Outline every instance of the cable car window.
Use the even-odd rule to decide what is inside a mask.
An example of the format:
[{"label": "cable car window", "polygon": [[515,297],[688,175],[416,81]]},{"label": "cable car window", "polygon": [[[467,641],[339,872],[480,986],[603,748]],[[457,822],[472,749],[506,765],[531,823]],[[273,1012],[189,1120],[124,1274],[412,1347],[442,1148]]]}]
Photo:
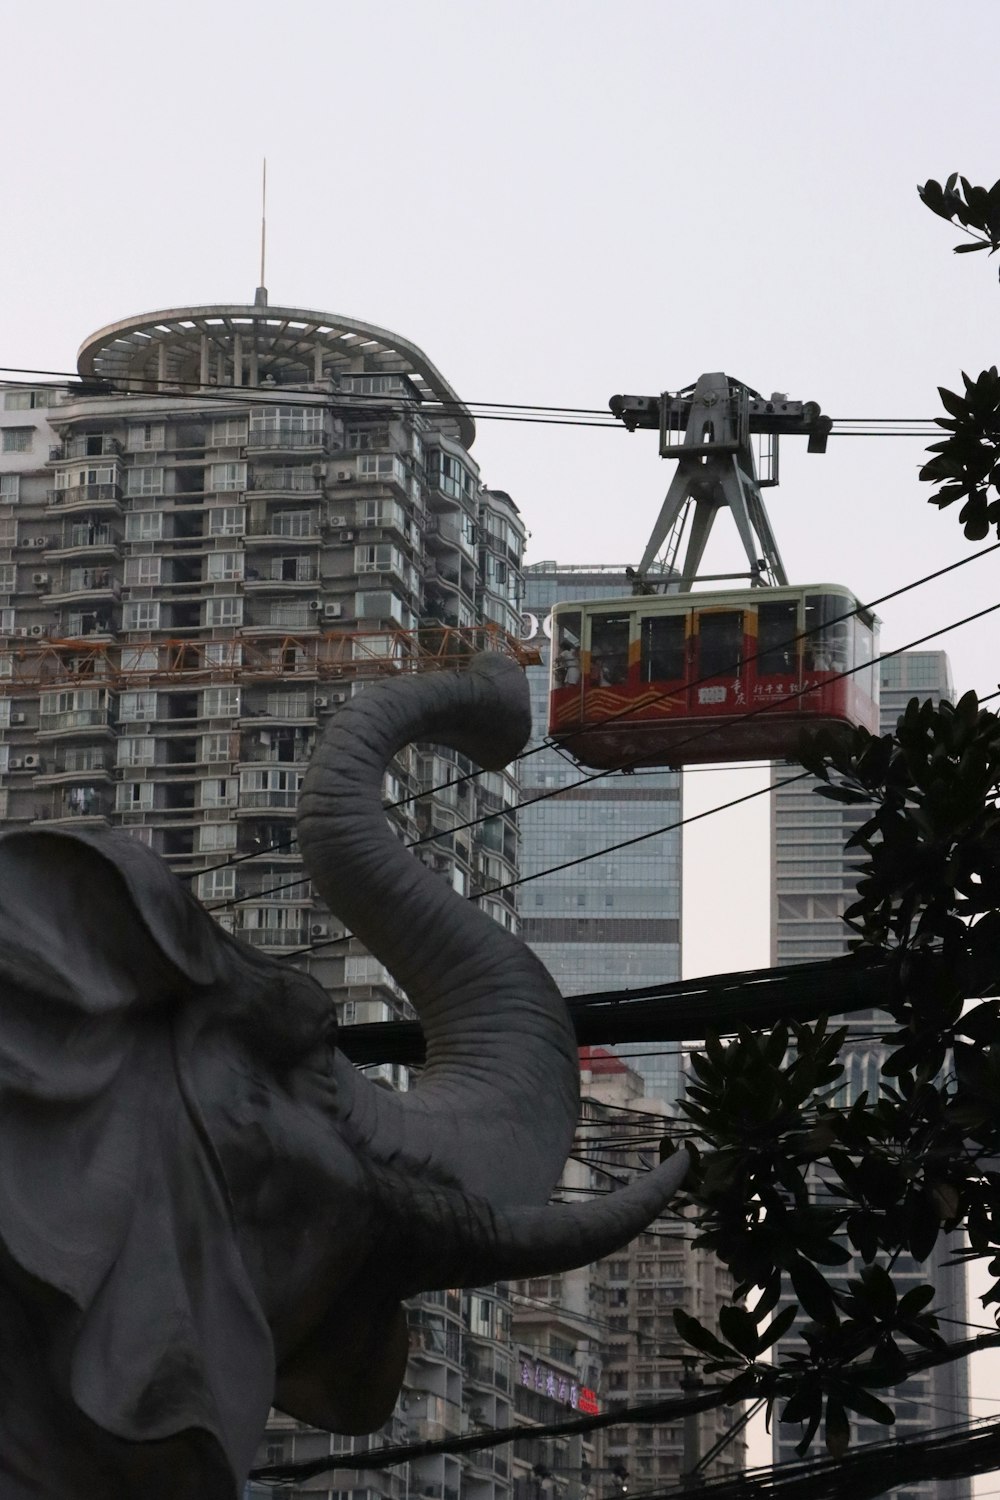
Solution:
[{"label": "cable car window", "polygon": [[742,611],[703,611],[698,616],[698,629],[700,645],[699,676],[706,678],[737,674],[742,664],[743,646],[744,615]]},{"label": "cable car window", "polygon": [[556,687],[573,686],[580,682],[580,651],[582,620],[581,611],[573,611],[559,614],[555,619],[558,636],[553,642],[554,661],[553,678]]},{"label": "cable car window", "polygon": [[762,603],[758,607],[758,652],[755,667],[758,675],[790,674],[796,672],[798,647],[795,638],[798,633],[797,600],[784,600]]},{"label": "cable car window", "polygon": [[681,615],[658,615],[641,618],[641,681],[646,682],[683,679],[685,663],[685,618]]},{"label": "cable car window", "polygon": [[873,698],[875,694],[875,687],[873,657],[873,634],[871,628],[859,618],[854,620],[854,664],[859,669],[855,672],[854,679],[863,693]]},{"label": "cable car window", "polygon": [[853,630],[849,600],[843,596],[807,594],[805,598],[805,629],[807,633],[803,655],[806,670],[841,672],[849,670],[854,665]]},{"label": "cable car window", "polygon": [[627,678],[630,616],[593,615],[591,627],[591,666],[592,682],[603,685],[613,685],[623,683]]}]

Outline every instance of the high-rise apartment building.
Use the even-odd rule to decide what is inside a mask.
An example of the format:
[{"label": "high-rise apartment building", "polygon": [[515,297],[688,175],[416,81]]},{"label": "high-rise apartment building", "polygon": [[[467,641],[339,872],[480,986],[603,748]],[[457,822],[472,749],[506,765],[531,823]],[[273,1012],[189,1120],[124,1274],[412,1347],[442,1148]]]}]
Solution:
[{"label": "high-rise apartment building", "polygon": [[[846,953],[849,934],[841,915],[855,897],[857,857],[844,850],[847,839],[869,816],[865,809],[837,803],[816,795],[812,779],[781,787],[784,768],[775,766],[771,817],[772,963],[782,965],[834,957]],[[895,1437],[902,1437],[969,1419],[968,1382],[965,1362],[957,1361],[920,1373],[897,1390]],[[880,662],[881,732],[890,733],[911,697],[954,700],[949,661],[944,652],[912,650]],[[948,1250],[943,1244],[923,1266],[901,1257],[892,1274],[900,1285],[931,1280],[939,1293],[933,1305],[943,1318],[962,1325],[967,1315],[965,1274],[963,1266],[948,1265]],[[851,1043],[845,1056],[847,1097],[853,1100],[866,1088],[872,1098],[878,1091],[881,1049],[876,1040],[859,1040]],[[967,1500],[972,1491],[968,1480],[926,1482],[890,1492],[897,1500]],[[774,1462],[794,1461],[797,1433],[774,1425]],[[885,1441],[887,1431],[874,1423],[859,1421],[858,1442]],[[851,1023],[876,1029],[883,1018],[875,1013],[852,1014]],[[949,1330],[949,1336],[960,1336],[960,1328]]]},{"label": "high-rise apartment building", "polygon": [[[308,310],[269,307],[263,291],[252,306],[187,307],[126,320],[90,336],[79,353],[80,382],[63,389],[11,384],[0,388],[0,822],[5,826],[113,828],[154,848],[230,930],[248,943],[309,967],[337,998],[345,1021],[383,1021],[405,1014],[405,1000],[380,961],[349,940],[305,875],[295,845],[294,807],[321,724],[364,681],[482,646],[498,650],[520,634],[522,522],[509,495],[484,488],[470,450],[476,431],[469,411],[419,348],[377,327]],[[458,1435],[474,1420],[502,1426],[511,1420],[510,1304],[503,1287],[475,1294],[433,1293],[414,1303],[406,1394],[384,1435],[389,1441]],[[515,780],[504,772],[460,780],[472,765],[448,749],[408,746],[385,780],[388,804],[437,788],[390,811],[405,842],[433,835],[420,854],[461,894],[510,882],[516,872]],[[504,1500],[511,1490],[507,1454],[467,1461],[443,1454],[379,1474],[328,1473],[284,1493],[321,1497],[349,1486],[355,1500],[410,1493],[447,1499]],[[260,1460],[314,1459],[355,1446],[275,1415]],[[497,892],[481,905],[508,928],[516,922],[511,893]],[[406,1087],[404,1070],[382,1068],[387,1081]]]},{"label": "high-rise apartment building", "polygon": [[[520,813],[522,886],[520,901],[522,933],[567,995],[645,986],[681,978],[681,830],[674,825],[661,836],[572,865],[571,860],[681,820],[681,777],[662,769],[596,776],[592,780],[565,755],[546,745],[549,652],[551,645],[546,630],[549,612],[556,602],[629,595],[631,587],[622,567],[566,565],[545,561],[527,566],[524,573],[526,634],[542,649],[543,665],[529,669],[534,727],[532,752],[521,765],[522,799],[551,794]],[[628,1062],[645,1080],[648,1093],[670,1102],[679,1097],[680,1075],[677,1052],[653,1043],[628,1046]],[[530,877],[562,864],[570,867],[533,881]]]}]

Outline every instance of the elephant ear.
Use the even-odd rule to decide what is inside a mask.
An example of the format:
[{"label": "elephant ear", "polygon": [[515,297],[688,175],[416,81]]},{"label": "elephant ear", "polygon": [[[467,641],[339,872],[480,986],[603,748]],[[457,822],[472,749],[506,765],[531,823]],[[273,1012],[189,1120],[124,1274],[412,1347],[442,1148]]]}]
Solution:
[{"label": "elephant ear", "polygon": [[267,1412],[273,1383],[273,1344],[238,1251],[225,1184],[190,1078],[201,1029],[231,997],[229,941],[153,853],[123,837],[45,831],[12,833],[0,840],[0,1243],[58,1310],[48,1356],[58,1399],[83,1413],[103,1431],[134,1442],[164,1439],[194,1427],[216,1441],[234,1477],[247,1472]]},{"label": "elephant ear", "polygon": [[0,939],[5,953],[30,952],[44,965],[40,979],[63,997],[95,1014],[136,1003],[152,1003],[165,983],[175,989],[179,976],[200,989],[221,981],[227,968],[224,936],[156,854],[132,839],[112,834],[33,830],[9,834],[0,840]]},{"label": "elephant ear", "polygon": [[408,1349],[407,1325],[402,1307],[396,1299],[375,1303],[369,1285],[349,1289],[349,1294],[339,1298],[316,1331],[278,1366],[274,1405],[300,1421],[346,1435],[373,1432],[391,1416],[405,1373]]}]

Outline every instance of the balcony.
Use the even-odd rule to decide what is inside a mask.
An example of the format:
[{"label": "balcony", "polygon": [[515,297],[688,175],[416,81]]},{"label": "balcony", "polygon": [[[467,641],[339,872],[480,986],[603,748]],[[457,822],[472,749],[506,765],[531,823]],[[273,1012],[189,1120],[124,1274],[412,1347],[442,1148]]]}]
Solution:
[{"label": "balcony", "polygon": [[322,608],[314,609],[308,606],[297,606],[279,607],[275,606],[270,608],[259,608],[248,611],[243,623],[244,629],[253,629],[294,634],[319,630],[322,620]]},{"label": "balcony", "polygon": [[61,712],[40,714],[38,736],[86,732],[100,732],[110,735],[113,731],[113,723],[109,707],[74,709]]},{"label": "balcony", "polygon": [[59,823],[70,823],[86,826],[107,826],[113,807],[110,791],[91,785],[82,786],[78,784],[63,790],[56,800],[55,807],[39,814],[34,821],[50,824]]},{"label": "balcony", "polygon": [[83,484],[63,489],[48,489],[47,494],[47,509],[64,514],[87,510],[98,512],[111,512],[117,515],[121,514],[122,489],[119,483],[99,483],[95,484]]},{"label": "balcony", "polygon": [[274,592],[281,593],[304,587],[314,588],[319,579],[319,565],[313,558],[299,563],[293,572],[282,572],[261,571],[248,564],[243,581],[247,590],[255,594]]},{"label": "balcony", "polygon": [[238,935],[241,940],[254,947],[283,949],[296,948],[309,945],[311,941],[309,926],[293,929],[264,927],[260,928],[238,928]]},{"label": "balcony", "polygon": [[297,425],[278,424],[249,432],[246,444],[246,453],[261,452],[282,452],[325,451],[330,441],[329,433],[321,429],[304,430]]},{"label": "balcony", "polygon": [[[46,547],[38,547],[45,552],[46,560],[54,562],[61,559],[69,559],[81,553],[88,558],[109,557],[116,558],[120,556],[122,539],[109,526],[86,524],[68,524],[64,529],[62,537],[44,537]],[[39,544],[40,538],[35,538],[35,545]]]},{"label": "balcony", "polygon": [[109,456],[120,456],[123,450],[120,441],[108,434],[79,435],[68,440],[60,446],[50,448],[49,462],[57,462]]},{"label": "balcony", "polygon": [[255,539],[260,543],[275,541],[283,545],[316,544],[321,540],[320,529],[320,517],[318,512],[306,521],[301,520],[290,513],[278,513],[274,515],[249,521],[246,530],[246,537]]}]

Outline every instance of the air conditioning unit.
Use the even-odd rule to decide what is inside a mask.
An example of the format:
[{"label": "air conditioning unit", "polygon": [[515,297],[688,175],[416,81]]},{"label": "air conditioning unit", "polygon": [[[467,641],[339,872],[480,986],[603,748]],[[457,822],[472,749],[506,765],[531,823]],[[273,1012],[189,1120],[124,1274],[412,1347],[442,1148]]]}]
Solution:
[{"label": "air conditioning unit", "polygon": [[38,769],[41,765],[41,756],[38,754],[29,754],[24,756],[23,761],[23,765],[25,769]]},{"label": "air conditioning unit", "polygon": [[318,612],[322,611],[324,607],[322,601],[318,599],[314,599],[309,601],[308,609],[313,612]]},{"label": "air conditioning unit", "polygon": [[10,714],[10,723],[13,725],[22,725],[26,723],[26,714],[23,712],[16,712]]},{"label": "air conditioning unit", "polygon": [[337,482],[350,482],[355,478],[353,470],[349,469],[337,469],[336,474]]},{"label": "air conditioning unit", "polygon": [[354,530],[344,530],[339,533],[339,540],[342,542],[353,542],[356,534]]},{"label": "air conditioning unit", "polygon": [[328,698],[329,705],[333,706],[342,704],[346,702],[349,696],[347,692],[340,691],[330,694]]},{"label": "air conditioning unit", "polygon": [[320,923],[313,923],[310,928],[310,937],[317,938],[327,936],[329,932],[328,924]]},{"label": "air conditioning unit", "polygon": [[40,637],[48,633],[45,626],[36,624],[31,626],[28,633],[32,637]]},{"label": "air conditioning unit", "polygon": [[338,619],[342,617],[343,613],[343,603],[335,602],[324,604],[323,611],[324,617],[328,619]]},{"label": "air conditioning unit", "polygon": [[323,477],[323,466],[321,462],[312,463],[311,470],[312,476],[318,479]]},{"label": "air conditioning unit", "polygon": [[25,637],[29,635],[28,627],[15,627],[11,630],[10,634],[15,637]]},{"label": "air conditioning unit", "polygon": [[37,572],[32,575],[32,583],[36,588],[40,588],[48,586],[51,576],[43,572]]},{"label": "air conditioning unit", "polygon": [[8,768],[11,770],[19,770],[23,768],[23,758],[11,757],[8,762]]},{"label": "air conditioning unit", "polygon": [[327,525],[335,529],[345,527],[347,524],[347,515],[330,515]]},{"label": "air conditioning unit", "polygon": [[40,544],[39,538],[30,537],[29,538],[25,538],[23,544],[26,548],[33,549],[37,548]]},{"label": "air conditioning unit", "polygon": [[325,696],[317,695],[315,699],[315,707],[318,712],[326,709],[329,707],[329,699]]},{"label": "air conditioning unit", "polygon": [[34,539],[34,545],[38,548],[47,548],[55,545],[56,539],[46,536],[39,536]]}]

